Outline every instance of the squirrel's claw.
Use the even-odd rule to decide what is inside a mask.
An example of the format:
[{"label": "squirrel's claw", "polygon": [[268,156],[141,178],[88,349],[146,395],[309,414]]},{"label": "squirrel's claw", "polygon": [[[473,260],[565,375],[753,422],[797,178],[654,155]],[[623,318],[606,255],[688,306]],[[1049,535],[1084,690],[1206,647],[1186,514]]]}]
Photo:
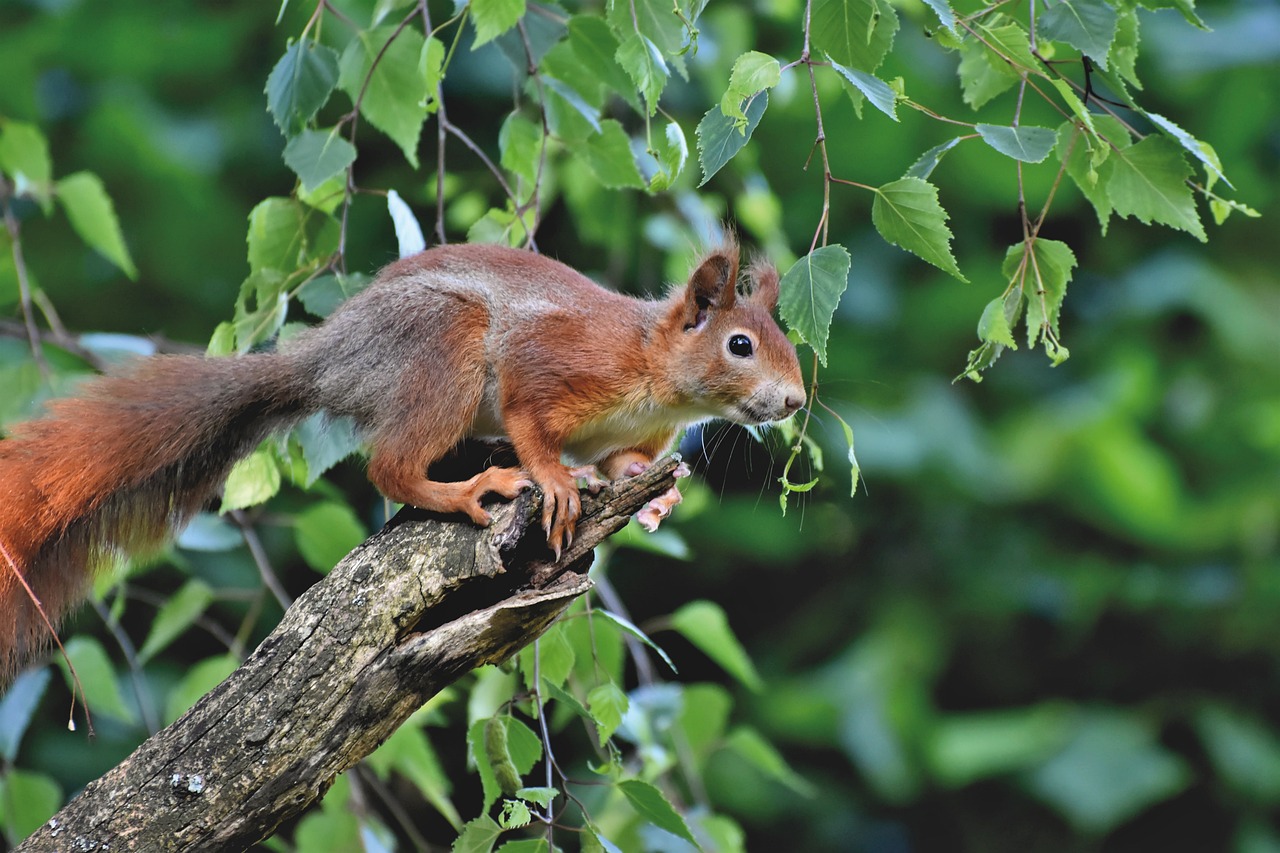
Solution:
[{"label": "squirrel's claw", "polygon": [[677,486],[673,486],[658,497],[653,499],[643,508],[635,514],[636,521],[647,531],[651,533],[657,530],[662,520],[669,516],[673,508],[684,500]]},{"label": "squirrel's claw", "polygon": [[581,512],[581,505],[574,471],[563,469],[563,475],[539,484],[544,492],[542,519],[542,528],[547,537],[547,542],[558,562],[562,553],[572,544],[577,520]]}]

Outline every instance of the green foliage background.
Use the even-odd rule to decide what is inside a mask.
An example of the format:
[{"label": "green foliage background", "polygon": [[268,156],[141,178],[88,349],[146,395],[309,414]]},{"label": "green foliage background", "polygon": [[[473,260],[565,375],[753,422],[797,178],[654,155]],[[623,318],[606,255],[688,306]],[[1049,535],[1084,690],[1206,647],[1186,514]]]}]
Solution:
[{"label": "green foliage background", "polygon": [[[1059,325],[1073,355],[1057,367],[1023,347],[973,382],[959,382],[983,307],[1001,295],[1006,247],[1022,239],[1016,170],[1008,158],[975,140],[956,146],[933,173],[967,285],[883,241],[872,227],[872,193],[832,185],[828,235],[853,256],[848,290],[837,309],[819,377],[821,399],[854,427],[864,487],[850,500],[844,432],[818,407],[809,433],[825,451],[825,474],[778,514],[775,482],[789,451],[776,434],[759,445],[737,429],[713,427],[685,445],[701,472],[667,528],[688,543],[688,560],[626,546],[608,551],[606,577],[627,609],[680,668],[627,664],[620,685],[630,692],[655,668],[658,679],[629,700],[693,745],[657,740],[628,773],[658,781],[711,848],[733,849],[738,827],[752,850],[1280,850],[1280,287],[1276,194],[1280,184],[1280,8],[1273,2],[1214,2],[1197,9],[1213,32],[1193,30],[1174,9],[1141,12],[1140,102],[1213,145],[1241,199],[1264,217],[1234,216],[1203,245],[1186,233],[1114,217],[1102,235],[1093,207],[1064,181],[1042,234],[1070,245],[1078,262]],[[314,10],[293,2],[277,26],[273,3],[71,2],[0,4],[0,117],[37,124],[49,140],[57,178],[88,169],[108,188],[138,279],[77,242],[62,213],[16,206],[29,271],[69,328],[204,344],[230,315],[246,275],[246,217],[267,196],[289,197],[296,185],[263,93],[268,74]],[[278,610],[261,585],[240,529],[209,521],[180,547],[81,614],[63,635],[108,651],[106,683],[89,686],[99,737],[64,731],[69,693],[55,677],[19,741],[25,709],[0,706],[0,825],[12,843],[54,806],[129,752],[155,720],[175,713],[267,631]],[[548,174],[538,248],[628,290],[653,292],[682,275],[719,220],[785,269],[808,251],[825,205],[810,86],[802,68],[783,72],[748,146],[701,190],[693,163],[668,192],[606,189],[571,148]],[[272,841],[278,849],[352,849],[349,844],[447,847],[456,835],[446,819],[481,812],[481,780],[466,762],[468,706],[505,675],[467,679],[361,778],[375,793],[353,798],[342,781],[318,811]],[[310,490],[287,484],[250,527],[294,595],[384,511],[352,461]],[[779,0],[754,4],[712,3],[702,16],[688,83],[674,75],[660,102],[695,148],[695,124],[722,100],[735,58],[752,49],[789,61],[800,56],[803,3]],[[958,132],[899,104],[896,123],[863,102],[860,119],[833,74],[819,80],[832,174],[875,187],[899,179],[924,151]],[[905,79],[910,97],[944,115],[1008,125],[1008,105],[973,116],[956,85],[956,56],[936,49],[937,21],[929,6],[903,0],[895,46],[876,76]],[[497,47],[461,45],[445,80],[448,116],[494,158],[513,94],[512,67]],[[429,231],[435,226],[435,123],[428,119],[415,172],[396,143],[365,125],[357,141],[359,186],[397,190]],[[0,335],[0,420],[12,424],[87,370],[75,356],[47,346],[54,380],[42,381],[19,323]],[[451,139],[446,180],[446,232],[458,240],[503,196],[486,167]],[[371,273],[397,251],[383,196],[357,195],[347,223],[346,269]],[[620,788],[633,809],[582,795],[622,849],[688,850],[643,822],[645,792]],[[552,715],[557,761],[579,777],[601,759],[580,727]],[[731,643],[697,637],[708,599],[720,605],[751,660],[733,658]],[[142,704],[104,616],[142,647]],[[0,243],[0,309],[19,317],[12,253]],[[1027,205],[1043,205],[1056,168],[1025,169]],[[642,139],[640,112],[609,112]],[[591,700],[598,722],[617,698],[605,691]],[[157,605],[169,596],[172,629],[158,630]],[[367,21],[372,3],[338,6]],[[470,723],[473,747],[491,736]]]}]

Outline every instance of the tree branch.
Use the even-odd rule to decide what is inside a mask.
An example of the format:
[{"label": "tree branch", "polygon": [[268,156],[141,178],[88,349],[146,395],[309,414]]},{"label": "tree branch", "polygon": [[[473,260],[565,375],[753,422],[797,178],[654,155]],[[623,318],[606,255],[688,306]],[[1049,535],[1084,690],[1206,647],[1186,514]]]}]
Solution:
[{"label": "tree branch", "polygon": [[20,851],[242,849],[270,835],[278,826],[324,795],[336,776],[368,755],[431,696],[478,665],[501,662],[538,637],[592,582],[586,575],[594,546],[626,524],[631,515],[672,485],[675,460],[666,458],[640,476],[605,488],[598,496],[585,495],[576,538],[558,562],[553,562],[539,524],[541,495],[533,491],[495,509],[493,524],[485,530],[409,508],[340,562],[327,577],[303,594],[245,663],[176,722],[148,740],[118,766],[93,783],[19,847]]}]

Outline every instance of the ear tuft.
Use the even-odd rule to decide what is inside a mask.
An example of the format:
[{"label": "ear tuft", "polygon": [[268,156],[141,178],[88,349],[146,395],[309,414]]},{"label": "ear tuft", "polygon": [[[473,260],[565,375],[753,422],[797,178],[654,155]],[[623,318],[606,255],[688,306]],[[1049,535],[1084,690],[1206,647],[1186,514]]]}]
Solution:
[{"label": "ear tuft", "polygon": [[747,272],[752,284],[748,301],[771,314],[775,310],[779,297],[779,276],[775,267],[766,261],[755,261]]},{"label": "ear tuft", "polygon": [[719,249],[706,256],[692,274],[686,288],[685,308],[686,314],[686,328],[695,328],[703,325],[709,311],[726,311],[732,308],[736,299],[736,283],[738,272],[738,257],[736,244]]}]

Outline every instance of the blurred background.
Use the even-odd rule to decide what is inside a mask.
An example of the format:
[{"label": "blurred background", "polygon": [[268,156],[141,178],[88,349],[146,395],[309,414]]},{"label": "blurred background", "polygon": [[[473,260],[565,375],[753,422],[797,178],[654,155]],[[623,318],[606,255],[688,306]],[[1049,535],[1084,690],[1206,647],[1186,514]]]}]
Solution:
[{"label": "blurred background", "polygon": [[[688,560],[620,548],[609,558],[608,577],[638,624],[702,597],[719,603],[766,681],[757,693],[739,686],[674,634],[654,634],[681,664],[679,681],[717,681],[734,699],[733,717],[762,731],[809,786],[780,784],[724,751],[706,764],[706,797],[743,827],[750,850],[1280,851],[1280,238],[1280,2],[1219,0],[1198,7],[1211,32],[1196,31],[1175,11],[1142,12],[1141,103],[1215,146],[1240,200],[1263,212],[1260,220],[1234,216],[1202,243],[1185,233],[1114,218],[1105,234],[1075,186],[1063,184],[1042,235],[1071,244],[1079,261],[1060,328],[1072,358],[1053,369],[1040,352],[1008,352],[980,384],[959,381],[983,306],[1001,292],[1004,249],[1021,239],[1013,164],[976,142],[958,146],[935,172],[966,285],[883,242],[870,226],[870,193],[834,187],[829,235],[854,257],[848,290],[837,312],[819,396],[853,426],[863,481],[851,499],[842,430],[818,408],[812,433],[827,449],[822,483],[778,513],[776,477],[787,452],[781,441],[715,425],[685,441],[701,473],[669,526],[689,544]],[[245,278],[245,216],[264,196],[290,194],[295,178],[281,162],[282,138],[265,109],[265,77],[314,7],[260,2],[0,0],[0,116],[37,123],[50,139],[56,175],[89,168],[106,182],[140,275],[135,283],[72,238],[65,222],[26,212],[22,237],[30,270],[71,330],[154,335],[203,347]],[[815,136],[808,79],[788,71],[749,147],[702,191],[690,177],[666,195],[602,190],[570,163],[558,175],[538,238],[540,249],[624,290],[653,293],[682,277],[716,222],[734,222],[744,243],[785,267],[807,250],[823,206],[820,167],[804,168]],[[720,98],[733,57],[753,47],[788,61],[800,55],[800,2],[710,3],[689,82],[674,80],[662,101],[693,143],[696,120]],[[869,108],[860,120],[835,85],[821,90],[834,174],[874,186],[899,177],[920,153],[956,133],[909,109],[896,124]],[[69,793],[131,750],[138,731],[108,722],[93,745],[64,731],[66,694],[50,693],[16,761],[52,773]],[[904,76],[915,99],[946,115],[973,121],[956,84],[955,58],[930,43],[927,7],[903,0],[897,41],[879,77]],[[472,53],[463,45],[445,83],[451,118],[496,157],[498,128],[511,106],[511,69],[493,47]],[[429,229],[434,225],[434,126],[429,120],[415,173],[391,141],[367,131],[355,170],[362,186],[397,189]],[[453,142],[449,160],[448,235],[455,240],[500,196],[490,175]],[[347,268],[372,272],[396,254],[381,198],[359,196],[352,211]],[[0,417],[8,421],[31,411],[12,364],[27,344],[7,337],[0,375]],[[265,534],[296,592],[311,581],[285,534]],[[373,520],[376,499],[351,461],[335,476]],[[1057,173],[1053,162],[1026,169],[1028,203],[1038,210]],[[12,271],[0,267],[0,312],[18,317]],[[458,747],[439,747],[467,803]],[[171,649],[162,665],[179,671],[196,644]],[[252,577],[247,556],[231,554],[216,565]],[[337,4],[359,18],[369,14],[355,1]]]}]

